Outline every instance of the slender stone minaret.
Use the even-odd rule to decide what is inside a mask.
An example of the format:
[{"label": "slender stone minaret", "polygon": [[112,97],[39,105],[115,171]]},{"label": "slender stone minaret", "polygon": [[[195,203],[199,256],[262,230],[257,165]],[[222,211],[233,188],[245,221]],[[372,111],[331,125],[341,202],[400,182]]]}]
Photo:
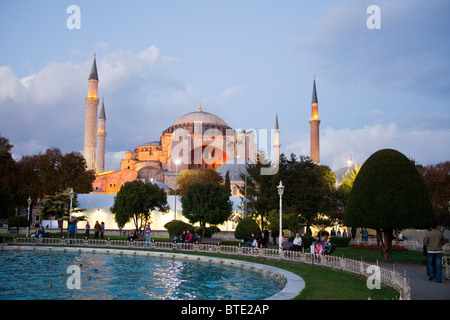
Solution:
[{"label": "slender stone minaret", "polygon": [[102,97],[102,104],[98,120],[97,143],[97,150],[96,159],[97,173],[101,173],[105,171],[104,169],[105,161],[105,143],[106,133],[105,129],[106,121],[104,102],[103,98]]},{"label": "slender stone minaret", "polygon": [[318,102],[316,88],[315,78],[314,76],[313,91],[311,107],[311,119],[309,120],[310,126],[310,155],[311,161],[315,163],[320,163],[319,136],[319,131],[320,119],[318,115]]},{"label": "slender stone minaret", "polygon": [[279,136],[279,132],[278,115],[276,114],[275,126],[274,133],[274,141],[273,145],[274,149],[274,166],[278,167],[280,158],[280,148],[281,146]]},{"label": "slender stone minaret", "polygon": [[97,97],[98,89],[98,79],[96,63],[96,59],[95,54],[88,81],[88,96],[85,100],[86,108],[85,129],[84,146],[84,150],[83,155],[86,161],[88,170],[92,170],[95,172],[96,141],[97,123],[97,119],[98,107],[99,101]]}]

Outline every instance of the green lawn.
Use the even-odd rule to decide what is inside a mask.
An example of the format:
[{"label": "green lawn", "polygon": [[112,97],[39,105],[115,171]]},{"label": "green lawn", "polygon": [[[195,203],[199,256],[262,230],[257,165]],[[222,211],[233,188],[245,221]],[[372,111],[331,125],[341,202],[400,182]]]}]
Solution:
[{"label": "green lawn", "polygon": [[[369,250],[355,249],[351,247],[346,248],[337,248],[335,254],[333,255],[342,256],[342,255],[346,258],[356,260],[361,260],[368,262],[377,262],[375,261],[383,262],[383,258],[381,250]],[[408,251],[400,251],[392,250],[392,259],[389,263],[415,264],[426,265],[426,257],[423,256],[422,251],[406,250]]]}]

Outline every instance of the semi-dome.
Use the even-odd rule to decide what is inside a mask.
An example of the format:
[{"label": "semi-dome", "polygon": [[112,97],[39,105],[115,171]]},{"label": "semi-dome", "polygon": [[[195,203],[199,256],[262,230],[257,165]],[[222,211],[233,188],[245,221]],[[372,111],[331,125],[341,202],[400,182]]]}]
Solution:
[{"label": "semi-dome", "polygon": [[250,161],[244,161],[244,159],[231,159],[220,165],[216,170],[216,172],[220,174],[225,181],[225,179],[226,173],[229,172],[230,181],[233,182],[240,182],[242,181],[241,174],[245,174],[247,171],[247,165],[251,163]]}]

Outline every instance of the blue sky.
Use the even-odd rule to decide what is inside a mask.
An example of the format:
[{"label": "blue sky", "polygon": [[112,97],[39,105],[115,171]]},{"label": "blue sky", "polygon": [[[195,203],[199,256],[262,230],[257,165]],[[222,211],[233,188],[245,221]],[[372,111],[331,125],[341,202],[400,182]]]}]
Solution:
[{"label": "blue sky", "polygon": [[[163,131],[184,114],[196,110],[200,101],[204,110],[218,115],[235,129],[272,129],[277,111],[280,127],[281,152],[309,155],[309,120],[313,78],[315,74],[319,101],[321,162],[335,169],[344,167],[350,154],[355,162],[362,163],[374,152],[383,148],[394,148],[424,165],[450,160],[450,8],[450,2],[445,0],[335,1],[229,1],[19,1],[1,0],[0,8],[0,135],[7,137],[14,146],[14,157],[42,152],[49,147],[58,147],[64,152],[83,151],[85,100],[87,93],[87,79],[95,51],[99,76],[99,97],[104,98],[107,118],[106,169],[118,169],[125,151],[146,142],[159,139]],[[370,16],[366,11],[370,5],[379,5],[381,29],[370,30],[365,23]],[[66,20],[71,16],[65,10],[73,4],[80,8],[80,29],[67,29]]]}]

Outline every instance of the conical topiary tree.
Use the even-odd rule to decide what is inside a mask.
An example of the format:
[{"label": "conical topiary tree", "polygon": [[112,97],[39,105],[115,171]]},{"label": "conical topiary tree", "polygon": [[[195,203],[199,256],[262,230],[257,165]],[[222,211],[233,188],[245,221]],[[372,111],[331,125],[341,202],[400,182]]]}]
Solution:
[{"label": "conical topiary tree", "polygon": [[344,216],[344,224],[353,227],[363,227],[375,229],[380,236],[383,249],[383,259],[389,261],[392,257],[392,250],[393,230],[411,228],[428,228],[436,219],[425,183],[412,162],[404,155],[396,150],[384,149],[376,152],[368,158],[361,168],[349,196]]}]

